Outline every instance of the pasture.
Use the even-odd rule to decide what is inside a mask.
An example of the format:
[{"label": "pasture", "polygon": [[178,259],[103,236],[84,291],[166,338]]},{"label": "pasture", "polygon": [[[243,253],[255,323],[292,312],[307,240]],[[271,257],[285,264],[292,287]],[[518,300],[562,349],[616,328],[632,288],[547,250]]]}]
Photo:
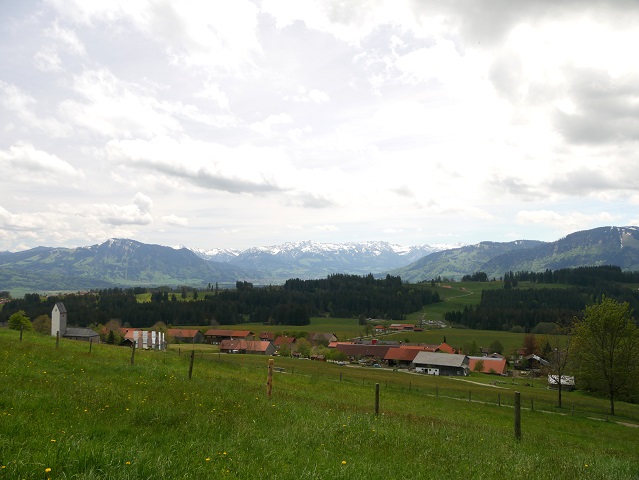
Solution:
[{"label": "pasture", "polygon": [[[192,379],[188,378],[190,355],[184,353],[137,351],[134,364],[130,364],[131,349],[94,344],[90,353],[87,343],[63,340],[56,349],[55,339],[27,332],[19,343],[18,332],[1,329],[0,334],[0,478],[148,479],[200,478],[269,479],[518,478],[561,478],[636,479],[639,474],[639,429],[628,425],[639,423],[639,407],[620,403],[617,418],[605,420],[605,401],[574,393],[565,396],[565,405],[581,402],[573,415],[569,407],[549,413],[542,411],[545,397],[552,410],[552,393],[539,386],[492,384],[472,376],[464,381],[376,369],[276,358],[275,363],[286,371],[274,375],[272,399],[266,396],[267,357],[205,353],[195,355]],[[515,389],[521,390],[524,408],[533,397],[536,407],[522,409],[522,441],[514,440],[512,398]],[[380,415],[374,415],[374,384],[380,384]]]}]

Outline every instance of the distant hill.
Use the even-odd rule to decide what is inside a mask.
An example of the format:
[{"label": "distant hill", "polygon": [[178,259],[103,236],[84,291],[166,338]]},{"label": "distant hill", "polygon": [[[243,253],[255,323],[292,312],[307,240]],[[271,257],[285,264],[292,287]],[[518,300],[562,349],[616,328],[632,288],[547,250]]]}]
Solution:
[{"label": "distant hill", "polygon": [[0,290],[56,291],[129,286],[206,286],[210,283],[233,284],[238,280],[261,284],[280,284],[290,278],[317,279],[335,273],[384,276],[388,273],[401,276],[404,281],[417,282],[441,277],[458,280],[465,275],[481,271],[498,278],[508,271],[540,271],[582,266],[616,265],[625,270],[639,270],[639,227],[603,227],[571,234],[554,242],[527,240],[500,243],[488,241],[466,246],[428,245],[405,247],[385,242],[369,242],[334,244],[310,242],[290,243],[268,247],[257,247],[244,250],[193,250],[146,244],[126,239],[112,239],[98,245],[75,248],[39,247],[21,252],[0,252]]},{"label": "distant hill", "polygon": [[264,278],[270,283],[281,283],[289,278],[312,279],[324,278],[333,273],[344,273],[360,275],[375,274],[384,274],[389,270],[408,264],[431,253],[454,247],[456,245],[424,245],[407,247],[380,241],[358,242],[337,244],[307,241],[271,246],[251,248],[243,251],[235,250],[192,250],[203,258],[234,265],[245,270],[255,272],[257,276]]},{"label": "distant hill", "polygon": [[[539,241],[519,240],[505,243],[495,242],[485,242],[430,254],[407,266],[399,269],[391,270],[391,275],[399,275],[405,281],[416,282],[433,279],[439,277],[460,280],[465,274],[471,274],[477,271],[485,271],[483,268],[485,264],[494,258],[509,252],[529,249],[544,244]],[[504,272],[493,275],[492,271],[488,277],[501,276]]]},{"label": "distant hill", "polygon": [[0,285],[6,290],[25,288],[35,290],[76,290],[140,285],[157,286],[163,285],[174,286],[183,285],[202,286],[212,282],[226,282],[233,283],[237,280],[254,280],[251,275],[237,267],[222,263],[206,261],[187,249],[175,249],[163,246],[144,244],[136,241],[124,239],[111,239],[101,244],[71,249],[65,248],[40,247],[16,253],[4,253],[0,255]]},{"label": "distant hill", "polygon": [[627,271],[639,270],[639,228],[634,226],[627,227],[601,227],[584,231],[576,232],[554,242],[546,242],[523,240],[504,243],[486,242],[431,254],[405,267],[393,270],[389,273],[401,276],[403,280],[415,282],[441,277],[445,277],[459,280],[464,275],[480,271],[486,272],[489,278],[502,276],[509,271],[540,271],[583,266],[616,265]]}]

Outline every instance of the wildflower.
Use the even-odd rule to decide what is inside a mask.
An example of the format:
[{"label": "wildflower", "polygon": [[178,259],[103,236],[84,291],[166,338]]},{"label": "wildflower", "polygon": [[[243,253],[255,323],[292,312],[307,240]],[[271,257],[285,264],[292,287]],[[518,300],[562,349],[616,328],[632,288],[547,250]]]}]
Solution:
[{"label": "wildflower", "polygon": [[52,468],[48,467],[45,469],[45,473],[50,473],[51,471],[51,469]]},{"label": "wildflower", "polygon": [[126,461],[125,464],[127,465],[131,465],[131,462],[130,461]]},{"label": "wildflower", "polygon": [[344,459],[341,463],[342,465],[346,465],[347,463]]},{"label": "wildflower", "polygon": [[54,443],[57,441],[55,439],[51,439],[51,442]]},{"label": "wildflower", "polygon": [[204,461],[209,462],[210,461],[210,457],[208,457],[204,459],[206,460]]}]

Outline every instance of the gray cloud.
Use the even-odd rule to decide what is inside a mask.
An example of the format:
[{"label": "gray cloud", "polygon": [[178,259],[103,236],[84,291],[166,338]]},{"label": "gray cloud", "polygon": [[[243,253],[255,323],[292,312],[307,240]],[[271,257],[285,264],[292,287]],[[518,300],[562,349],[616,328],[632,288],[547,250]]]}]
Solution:
[{"label": "gray cloud", "polygon": [[598,70],[591,70],[573,69],[568,73],[571,80],[571,87],[568,93],[575,105],[576,111],[573,115],[558,111],[555,116],[555,121],[558,129],[568,140],[577,143],[597,143],[613,141],[639,140],[639,78],[627,77],[615,79],[607,72]]}]

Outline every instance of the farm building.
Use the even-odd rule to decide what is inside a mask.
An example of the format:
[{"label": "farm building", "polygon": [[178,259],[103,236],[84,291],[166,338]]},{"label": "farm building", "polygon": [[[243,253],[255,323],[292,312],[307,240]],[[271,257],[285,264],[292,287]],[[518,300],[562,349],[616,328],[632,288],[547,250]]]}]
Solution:
[{"label": "farm building", "polygon": [[419,352],[424,350],[418,347],[393,347],[389,349],[384,357],[384,361],[388,362],[389,366],[394,366],[402,368],[409,368],[416,356]]},{"label": "farm building", "polygon": [[220,352],[225,353],[243,353],[250,354],[273,355],[275,352],[275,348],[272,342],[268,341],[252,340],[223,340],[220,344]]},{"label": "farm building", "polygon": [[307,338],[311,344],[315,345],[322,344],[328,345],[332,342],[337,341],[337,336],[331,333],[308,333]]},{"label": "farm building", "polygon": [[338,342],[335,348],[339,351],[341,351],[351,359],[356,360],[364,359],[365,360],[370,360],[380,362],[383,360],[391,346],[383,345],[350,344]]},{"label": "farm building", "polygon": [[52,309],[51,320],[51,335],[56,337],[59,333],[60,338],[64,338],[71,339],[89,341],[95,341],[99,342],[99,334],[90,328],[72,327],[67,327],[67,312],[66,308],[62,302],[57,302]]},{"label": "farm building", "polygon": [[204,343],[204,337],[202,333],[197,329],[168,329],[167,335],[173,338],[176,343]]},{"label": "farm building", "polygon": [[479,364],[481,367],[480,373],[504,375],[507,373],[507,362],[505,358],[497,358],[474,356],[469,357],[469,369],[473,372],[478,371],[477,366],[478,362],[482,362]]},{"label": "farm building", "polygon": [[[562,390],[575,390],[575,377],[571,376],[561,375],[561,382]],[[559,375],[548,375],[548,382],[549,388],[558,389],[559,385]]]},{"label": "farm building", "polygon": [[469,360],[467,356],[458,354],[451,354],[435,352],[419,352],[413,361],[416,372],[432,375],[442,375],[467,376],[469,371]]},{"label": "farm building", "polygon": [[207,343],[213,344],[217,344],[225,340],[241,339],[246,340],[249,338],[254,336],[253,332],[245,330],[216,329],[215,329],[208,329],[204,334]]},{"label": "farm building", "polygon": [[287,345],[291,347],[295,343],[296,339],[295,337],[283,336],[279,336],[275,339],[274,344],[275,348],[278,349],[283,346]]}]

